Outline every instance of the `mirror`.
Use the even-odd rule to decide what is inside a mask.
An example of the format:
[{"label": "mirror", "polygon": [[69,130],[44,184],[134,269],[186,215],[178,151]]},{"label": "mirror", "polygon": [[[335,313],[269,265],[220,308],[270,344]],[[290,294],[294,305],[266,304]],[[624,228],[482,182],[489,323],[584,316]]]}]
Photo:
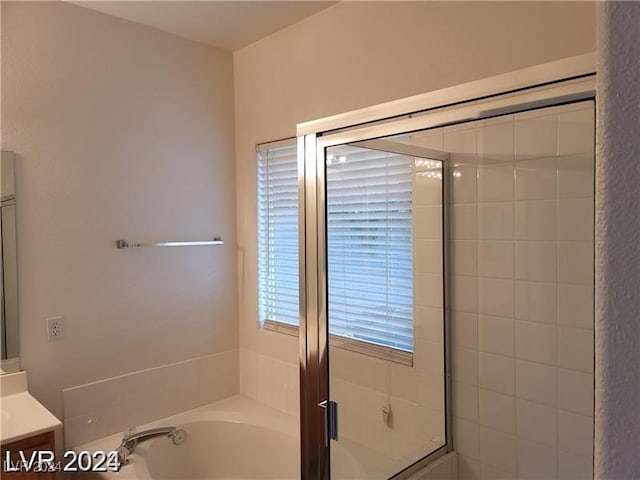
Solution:
[{"label": "mirror", "polygon": [[14,152],[2,151],[0,172],[1,196],[1,239],[0,250],[2,259],[0,280],[1,302],[1,343],[0,347],[1,353],[1,373],[11,373],[20,370],[19,355],[17,264],[16,229],[15,161]]}]

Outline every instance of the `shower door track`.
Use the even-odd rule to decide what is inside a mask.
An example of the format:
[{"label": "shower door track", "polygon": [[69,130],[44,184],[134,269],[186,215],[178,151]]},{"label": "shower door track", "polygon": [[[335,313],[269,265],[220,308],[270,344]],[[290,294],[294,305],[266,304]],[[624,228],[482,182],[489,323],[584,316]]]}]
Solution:
[{"label": "shower door track", "polygon": [[[299,346],[300,380],[301,477],[310,480],[325,480],[331,478],[326,416],[322,405],[329,400],[327,309],[327,278],[325,181],[324,156],[326,148],[347,143],[376,141],[382,137],[482,119],[539,108],[592,99],[596,96],[596,55],[589,53],[433,92],[304,123],[298,124],[298,162],[300,259],[300,342]],[[452,451],[450,346],[449,319],[447,251],[445,251],[445,383],[446,444],[390,478],[405,480],[436,458]],[[448,222],[446,211],[447,181],[443,188],[445,236]],[[445,160],[445,174],[449,166]]]}]

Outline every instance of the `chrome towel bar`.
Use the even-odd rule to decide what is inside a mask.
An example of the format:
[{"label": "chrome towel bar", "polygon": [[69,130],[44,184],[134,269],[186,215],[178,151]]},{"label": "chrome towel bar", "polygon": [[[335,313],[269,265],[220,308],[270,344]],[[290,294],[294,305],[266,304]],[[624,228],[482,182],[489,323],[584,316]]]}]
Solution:
[{"label": "chrome towel bar", "polygon": [[153,243],[135,243],[122,239],[116,240],[116,246],[118,249],[122,249],[142,247],[165,247],[188,246],[200,246],[223,245],[224,243],[221,237],[215,237],[211,240],[187,241],[168,241]]}]

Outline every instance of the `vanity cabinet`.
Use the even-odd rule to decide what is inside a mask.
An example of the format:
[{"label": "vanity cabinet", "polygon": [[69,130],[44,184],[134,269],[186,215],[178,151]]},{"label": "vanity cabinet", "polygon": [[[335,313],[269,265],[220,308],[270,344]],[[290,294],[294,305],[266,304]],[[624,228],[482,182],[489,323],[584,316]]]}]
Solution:
[{"label": "vanity cabinet", "polygon": [[7,457],[7,452],[10,452],[11,465],[19,465],[21,461],[19,451],[24,452],[23,457],[28,461],[32,456],[33,452],[45,450],[55,452],[55,447],[54,432],[50,431],[0,446],[1,447],[2,457],[2,478],[18,480],[55,480],[55,472],[30,472],[24,471],[8,472],[6,463]]}]

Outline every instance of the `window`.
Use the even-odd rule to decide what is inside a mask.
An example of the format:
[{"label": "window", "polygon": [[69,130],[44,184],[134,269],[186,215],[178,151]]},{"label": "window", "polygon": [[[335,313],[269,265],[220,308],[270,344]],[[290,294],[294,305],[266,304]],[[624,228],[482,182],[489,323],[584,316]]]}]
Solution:
[{"label": "window", "polygon": [[276,322],[287,325],[297,326],[299,319],[298,232],[298,197],[296,144],[293,140],[281,144],[271,144],[265,148],[259,148],[257,153],[258,165],[257,197],[258,203],[258,301],[260,322]]},{"label": "window", "polygon": [[[332,345],[388,357],[390,350],[411,356],[413,349],[412,169],[411,158],[360,148],[343,146],[332,148],[327,157],[327,215],[329,298],[328,315]],[[271,328],[284,325],[297,326],[299,314],[298,299],[298,189],[296,143],[258,146],[258,170],[259,314],[261,322]]]}]

